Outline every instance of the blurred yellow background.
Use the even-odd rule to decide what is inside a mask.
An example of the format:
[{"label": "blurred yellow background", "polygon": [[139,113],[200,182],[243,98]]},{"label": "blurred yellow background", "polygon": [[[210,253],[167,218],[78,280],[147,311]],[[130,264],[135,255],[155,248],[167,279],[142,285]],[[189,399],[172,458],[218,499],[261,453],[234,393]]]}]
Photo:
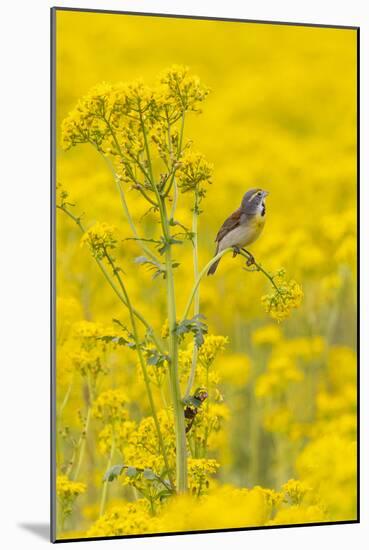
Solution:
[{"label": "blurred yellow background", "polygon": [[[278,491],[291,477],[308,484],[321,500],[318,512],[312,505],[283,510],[269,521],[283,524],[354,519],[356,515],[355,429],[356,401],[356,34],[355,30],[58,11],[56,28],[57,62],[56,116],[57,132],[57,182],[67,189],[86,226],[100,220],[117,226],[124,237],[132,236],[122,213],[114,181],[102,158],[87,144],[64,152],[59,145],[61,123],[80,98],[98,83],[128,81],[141,78],[150,85],[162,70],[174,64],[188,66],[211,90],[200,115],[189,116],[185,134],[214,166],[213,184],[208,188],[199,220],[200,268],[213,256],[217,230],[251,187],[268,189],[266,226],[261,237],[250,249],[266,269],[274,271],[282,267],[304,287],[304,305],[281,325],[269,319],[259,299],[269,288],[260,274],[243,272],[237,259],[224,257],[215,276],[207,278],[201,287],[201,311],[205,314],[211,333],[229,338],[223,354],[216,359],[227,411],[211,453],[220,463],[217,482],[242,487],[262,486]],[[78,438],[86,404],[82,378],[74,374],[69,357],[74,326],[82,321],[109,323],[117,317],[124,322],[128,318],[86,251],[81,249],[78,229],[62,213],[57,216],[57,351],[58,407],[69,397],[58,421],[58,467],[61,473],[72,448],[69,438]],[[93,420],[79,480],[88,486],[75,503],[64,532],[84,536],[98,515],[96,508],[106,461],[99,445],[99,423]],[[140,254],[138,244],[127,240],[119,253],[132,299],[159,332],[165,321],[165,285],[132,261]],[[123,386],[136,403],[131,413],[136,420],[147,414],[144,390],[135,370],[135,357],[128,351],[112,353],[106,360],[109,371],[101,383],[101,390]],[[179,309],[181,313],[193,281],[191,243],[176,248],[173,255],[181,264],[175,275]],[[156,233],[155,219],[149,215],[142,218],[146,208],[138,194],[132,191],[126,196],[136,222],[146,237]],[[177,216],[188,228],[191,224],[191,200],[181,194]],[[128,497],[120,488],[111,487],[110,497],[115,504]],[[122,360],[127,367],[122,374]]]}]

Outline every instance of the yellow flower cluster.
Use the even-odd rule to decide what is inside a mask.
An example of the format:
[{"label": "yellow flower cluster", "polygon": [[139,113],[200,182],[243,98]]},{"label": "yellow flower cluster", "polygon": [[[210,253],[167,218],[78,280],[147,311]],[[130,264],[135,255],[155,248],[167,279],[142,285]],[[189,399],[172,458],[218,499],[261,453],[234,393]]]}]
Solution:
[{"label": "yellow flower cluster", "polygon": [[89,528],[86,533],[85,537],[103,537],[150,533],[158,531],[156,527],[158,520],[150,515],[147,502],[145,499],[140,499],[132,503],[125,503],[121,505],[112,507]]},{"label": "yellow flower cluster", "polygon": [[174,113],[171,113],[172,118],[178,116],[184,111],[189,111],[200,112],[199,106],[206,98],[209,93],[209,89],[203,86],[198,77],[189,73],[189,67],[174,65],[160,75],[160,87],[158,91],[159,98],[161,97],[164,104],[172,104]]},{"label": "yellow flower cluster", "polygon": [[[210,460],[220,464],[219,471],[209,474],[200,495],[167,496],[163,485],[133,468],[151,469],[167,483],[167,475],[142,377],[133,351],[118,345],[106,345],[99,337],[115,332],[97,326],[117,318],[129,326],[129,316],[91,263],[90,254],[81,254],[79,229],[62,212],[58,218],[57,405],[58,470],[64,472],[75,455],[70,481],[80,461],[78,480],[86,481],[89,491],[73,499],[73,515],[58,497],[58,516],[68,515],[68,521],[58,523],[58,536],[101,536],[333,521],[356,518],[356,359],[355,336],[356,217],[355,32],[262,25],[249,25],[246,42],[244,26],[213,27],[211,22],[120,17],[60,12],[62,32],[58,32],[58,62],[64,76],[58,80],[57,109],[63,122],[59,137],[64,150],[84,142],[94,145],[58,155],[58,180],[73,188],[76,215],[83,211],[86,227],[105,219],[125,237],[134,236],[122,210],[116,185],[120,185],[139,236],[159,241],[158,211],[141,193],[156,201],[150,182],[141,117],[146,128],[153,172],[161,194],[170,188],[168,208],[178,226],[169,226],[172,234],[191,228],[194,204],[192,193],[173,193],[189,173],[191,184],[196,181],[197,149],[216,165],[199,226],[198,253],[200,270],[214,253],[214,237],[227,215],[234,210],[246,189],[257,184],[268,189],[266,230],[249,251],[273,274],[283,265],[299,285],[280,275],[274,281],[282,293],[264,291],[265,277],[247,272],[240,280],[239,258],[225,257],[215,278],[205,278],[200,287],[200,304],[211,334],[226,335],[230,339],[219,346],[221,336],[205,336],[191,393],[203,386],[208,394],[186,435],[188,461],[201,471]],[[167,313],[161,279],[151,280],[151,274],[132,261],[143,245],[157,256],[156,242],[126,241],[125,280],[133,304],[164,341],[168,336]],[[171,477],[175,480],[175,438],[167,379],[167,366],[146,355],[145,361],[168,455]],[[170,67],[152,87],[138,80],[128,84],[118,83],[127,75],[142,75],[146,83],[166,60],[164,54],[155,67],[147,53],[148,45],[161,55],[171,43],[174,57],[196,67],[213,89],[202,125],[186,117],[183,133],[184,109],[198,113],[209,91],[184,67]],[[130,397],[129,416],[112,424],[90,414],[88,423],[84,421],[97,396],[112,388],[121,389]],[[173,246],[177,315],[183,310],[193,283],[192,242]],[[194,351],[187,335],[180,346],[179,368],[182,397],[186,391]],[[101,484],[113,450],[112,464],[131,465],[130,477],[125,469],[117,482]],[[116,83],[95,86],[70,112],[76,98],[105,72]],[[102,487],[107,487],[106,512],[98,521]],[[118,177],[115,183],[95,149],[101,152]],[[146,330],[137,318],[140,341],[147,347]],[[119,253],[116,232],[106,237]],[[122,55],[128,42],[138,55]],[[234,56],[224,46],[225,42],[237,44]],[[73,77],[83,63],[84,70],[77,84]],[[58,203],[68,205],[68,195],[62,192]],[[226,484],[235,482],[255,489],[240,489]],[[101,56],[101,35],[109,56]],[[189,486],[197,484],[189,467]],[[269,293],[262,307],[257,297]],[[291,81],[303,92],[296,97]],[[96,254],[104,254],[102,237]],[[212,43],[211,56],[202,46]],[[191,44],[178,38],[191,35]],[[91,247],[87,233],[83,244]]]},{"label": "yellow flower cluster", "polygon": [[205,368],[209,368],[214,361],[218,354],[224,351],[227,344],[228,344],[229,340],[227,337],[216,335],[206,335],[203,344],[200,348],[198,357],[200,362]]},{"label": "yellow flower cluster", "polygon": [[190,458],[188,462],[189,484],[189,488],[192,494],[199,496],[203,494],[209,487],[209,478],[216,473],[220,466],[220,465],[217,461],[213,459],[195,458]]},{"label": "yellow flower cluster", "polygon": [[[141,80],[126,84],[122,83],[115,84],[103,83],[92,88],[88,94],[79,101],[76,107],[64,120],[62,126],[62,145],[65,150],[82,143],[90,143],[105,155],[113,157],[118,176],[134,184],[135,188],[140,188],[136,172],[137,165],[141,173],[145,175],[145,167],[141,164],[139,157],[145,146],[146,132],[150,135],[157,148],[159,157],[167,164],[173,161],[173,149],[177,150],[179,137],[178,130],[173,128],[170,138],[170,143],[165,143],[170,124],[174,125],[186,111],[199,112],[199,104],[208,96],[208,90],[202,86],[198,78],[190,74],[187,67],[174,66],[163,72],[157,85],[150,88],[144,85]],[[201,164],[195,163],[197,174],[202,173],[200,181],[207,180],[210,166],[202,159]]]},{"label": "yellow flower cluster", "polygon": [[202,184],[211,183],[211,177],[213,168],[211,164],[206,161],[203,155],[191,151],[186,153],[181,159],[177,172],[178,180],[178,185],[182,193],[190,192],[196,192],[200,197],[204,197],[205,191]]},{"label": "yellow flower cluster", "polygon": [[282,337],[282,333],[280,327],[274,324],[267,324],[253,331],[252,336],[252,341],[255,346],[271,346],[276,344],[280,341]]},{"label": "yellow flower cluster", "polygon": [[115,107],[114,101],[111,97],[116,95],[117,90],[110,84],[104,82],[93,87],[87,95],[79,101],[77,105],[62,122],[62,145],[65,150],[78,144],[90,142],[98,146],[100,146],[107,132],[106,125],[104,122],[104,117],[108,116]]},{"label": "yellow flower cluster", "polygon": [[56,482],[56,491],[58,499],[73,499],[82,494],[86,491],[86,485],[83,483],[70,480],[66,475],[58,475]]},{"label": "yellow flower cluster", "polygon": [[96,378],[98,374],[106,372],[101,362],[101,358],[99,350],[97,349],[86,350],[82,349],[78,349],[70,353],[70,358],[73,365],[76,370],[84,377],[88,376],[88,374]]},{"label": "yellow flower cluster", "polygon": [[[142,469],[149,468],[159,475],[164,471],[164,464],[163,457],[160,451],[160,446],[154,421],[152,417],[145,417],[139,424],[136,430],[131,432],[124,454],[126,463],[131,466]],[[170,465],[174,469],[175,459],[175,437],[172,411],[168,410],[162,410],[158,412],[158,417]],[[131,483],[131,478],[124,476],[124,483]]]},{"label": "yellow flower cluster", "polygon": [[304,377],[303,372],[298,367],[294,359],[287,355],[280,356],[273,355],[267,365],[267,371],[258,378],[255,388],[255,393],[257,397],[276,396],[285,391],[289,383],[302,381]]},{"label": "yellow flower cluster", "polygon": [[118,389],[106,390],[99,395],[93,404],[92,412],[94,417],[100,420],[105,424],[113,424],[117,422],[122,422],[128,419],[128,413],[126,406],[128,402],[128,398],[122,390]]},{"label": "yellow flower cluster", "polygon": [[217,370],[219,374],[221,384],[227,384],[236,388],[245,386],[249,378],[252,368],[251,359],[245,354],[237,353],[233,353],[225,356],[217,365]]},{"label": "yellow flower cluster", "polygon": [[262,491],[255,489],[250,490],[244,489],[238,489],[228,486],[223,486],[196,500],[189,495],[177,497],[171,500],[161,513],[159,526],[163,532],[190,531],[205,529],[221,529],[264,525],[268,516],[268,506]]},{"label": "yellow flower cluster", "polygon": [[290,502],[295,505],[296,504],[301,504],[306,495],[311,489],[306,483],[300,481],[300,480],[291,479],[282,486],[281,491],[284,501]]},{"label": "yellow flower cluster", "polygon": [[56,494],[58,499],[60,524],[63,527],[65,522],[71,515],[73,510],[73,506],[77,497],[81,495],[86,492],[86,484],[70,480],[67,475],[58,475],[56,479]]},{"label": "yellow flower cluster", "polygon": [[112,442],[114,437],[115,447],[116,451],[122,456],[124,456],[124,450],[131,435],[136,428],[136,423],[131,420],[125,420],[123,421],[119,420],[114,426],[110,423],[105,425],[98,435],[98,444],[99,452],[103,455],[107,455],[111,452]]},{"label": "yellow flower cluster", "polygon": [[290,315],[292,309],[300,307],[303,299],[303,292],[301,287],[295,280],[286,280],[285,274],[284,270],[281,270],[272,278],[277,288],[274,287],[272,293],[262,297],[262,302],[265,308],[266,312],[270,314],[270,316],[278,321],[286,320]]},{"label": "yellow flower cluster", "polygon": [[97,222],[85,232],[81,239],[81,246],[87,246],[94,257],[100,260],[104,258],[110,250],[116,248],[117,242],[117,232],[116,227],[106,223]]}]

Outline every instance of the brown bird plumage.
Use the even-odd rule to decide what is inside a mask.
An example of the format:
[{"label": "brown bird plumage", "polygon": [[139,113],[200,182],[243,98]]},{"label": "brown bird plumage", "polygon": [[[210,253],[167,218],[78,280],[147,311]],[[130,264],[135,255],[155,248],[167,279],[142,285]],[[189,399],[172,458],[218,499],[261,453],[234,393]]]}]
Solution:
[{"label": "brown bird plumage", "polygon": [[[241,248],[250,244],[256,240],[262,231],[265,221],[265,204],[264,200],[268,193],[260,189],[250,189],[244,196],[240,207],[225,220],[218,232],[215,241],[217,243],[215,255],[225,249],[229,247]],[[208,275],[215,273],[220,259],[209,268]]]}]

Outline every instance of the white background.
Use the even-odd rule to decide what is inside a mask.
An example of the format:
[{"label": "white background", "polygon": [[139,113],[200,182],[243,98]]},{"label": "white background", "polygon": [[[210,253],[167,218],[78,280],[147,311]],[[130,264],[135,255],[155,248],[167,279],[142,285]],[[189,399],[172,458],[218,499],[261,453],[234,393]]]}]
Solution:
[{"label": "white background", "polygon": [[[10,0],[2,2],[1,15],[0,115],[1,165],[0,194],[0,253],[1,257],[0,308],[1,319],[0,434],[0,544],[5,548],[32,549],[47,545],[49,509],[49,7],[53,5],[51,1]],[[245,547],[277,550],[323,548],[345,549],[349,547],[368,548],[363,537],[369,537],[368,464],[368,378],[367,369],[368,347],[368,229],[368,91],[368,30],[369,18],[365,10],[366,0],[256,0],[252,2],[231,0],[224,1],[212,0],[80,0],[58,1],[58,6],[68,6],[271,20],[352,25],[361,25],[362,119],[361,157],[362,161],[361,189],[362,233],[362,357],[361,361],[362,415],[362,523],[358,525],[333,526],[205,535],[77,543],[82,547],[114,548],[118,546],[130,549],[186,548],[190,546],[204,550],[230,545],[235,548]]]}]

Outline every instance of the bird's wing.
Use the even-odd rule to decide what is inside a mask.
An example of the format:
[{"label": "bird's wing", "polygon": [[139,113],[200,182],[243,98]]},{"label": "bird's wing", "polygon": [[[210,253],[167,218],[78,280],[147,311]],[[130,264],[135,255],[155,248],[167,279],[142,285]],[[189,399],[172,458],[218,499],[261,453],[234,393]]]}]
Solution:
[{"label": "bird's wing", "polygon": [[217,234],[215,241],[219,243],[224,237],[224,236],[237,227],[240,223],[242,213],[241,208],[239,208],[228,217],[223,224]]}]

